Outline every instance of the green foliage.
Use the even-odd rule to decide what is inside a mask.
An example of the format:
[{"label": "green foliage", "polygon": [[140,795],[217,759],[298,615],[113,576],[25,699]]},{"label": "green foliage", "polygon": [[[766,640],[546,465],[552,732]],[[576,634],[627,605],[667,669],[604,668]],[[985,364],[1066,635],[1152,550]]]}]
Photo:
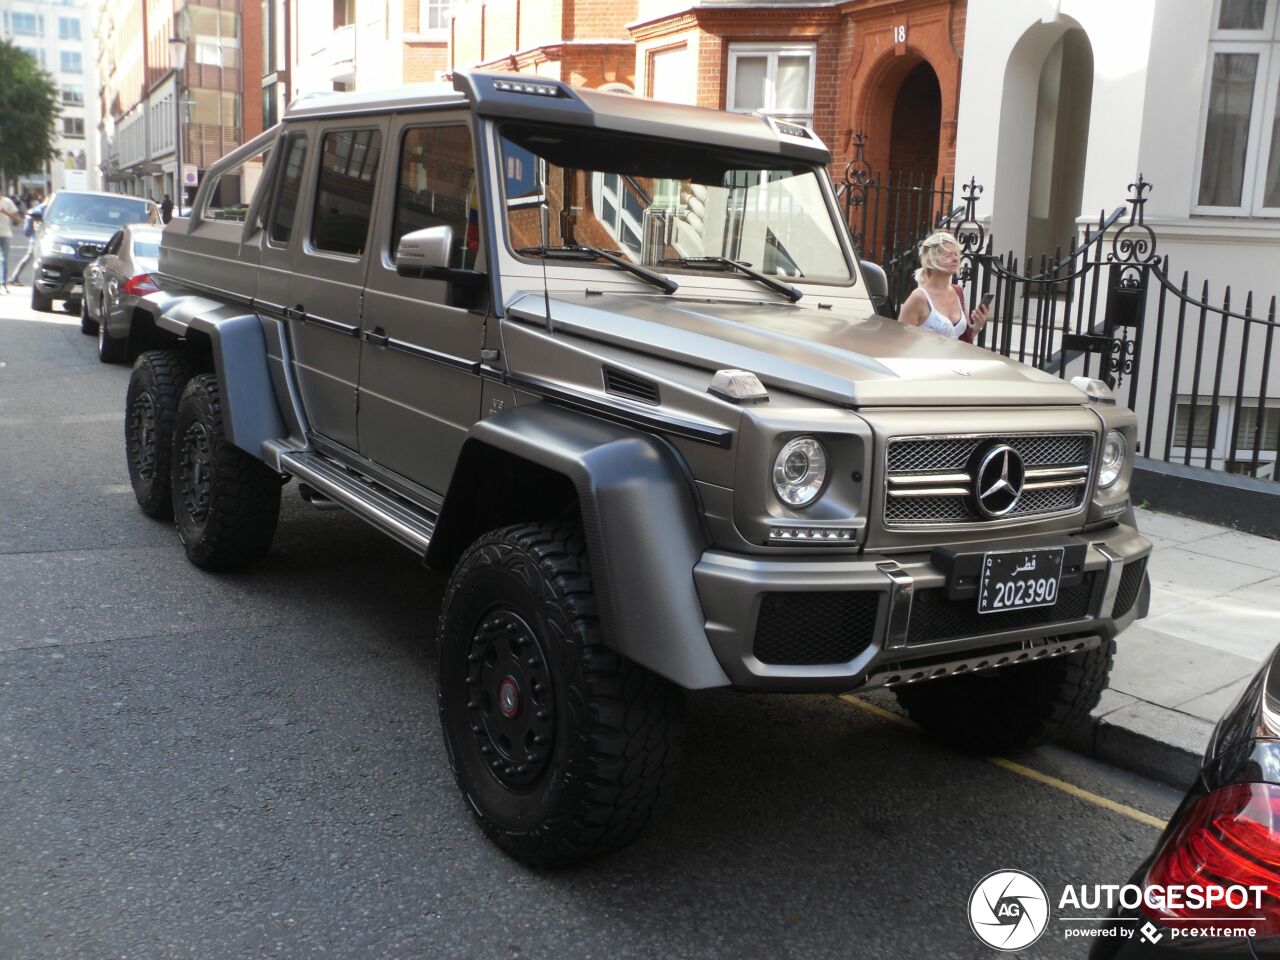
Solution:
[{"label": "green foliage", "polygon": [[50,75],[44,72],[30,55],[9,41],[0,43],[0,169],[9,178],[41,170],[46,160],[55,159],[56,121],[61,110],[58,90]]}]

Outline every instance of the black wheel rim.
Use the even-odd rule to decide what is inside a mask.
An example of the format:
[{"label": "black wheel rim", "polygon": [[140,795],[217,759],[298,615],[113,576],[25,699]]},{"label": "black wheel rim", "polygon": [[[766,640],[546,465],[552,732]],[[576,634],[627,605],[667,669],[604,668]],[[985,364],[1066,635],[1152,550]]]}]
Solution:
[{"label": "black wheel rim", "polygon": [[212,454],[209,434],[204,424],[196,422],[187,427],[182,439],[180,469],[182,502],[186,513],[195,524],[202,524],[207,517],[210,504],[212,488]]},{"label": "black wheel rim", "polygon": [[467,709],[471,730],[481,754],[494,778],[507,787],[515,790],[529,787],[541,777],[549,765],[554,737],[554,699],[547,659],[534,631],[519,614],[501,606],[488,612],[477,624],[470,642],[467,660]]},{"label": "black wheel rim", "polygon": [[136,476],[144,482],[148,482],[154,477],[156,453],[157,411],[154,397],[147,391],[137,395],[130,407],[128,421],[128,435],[130,459]]}]

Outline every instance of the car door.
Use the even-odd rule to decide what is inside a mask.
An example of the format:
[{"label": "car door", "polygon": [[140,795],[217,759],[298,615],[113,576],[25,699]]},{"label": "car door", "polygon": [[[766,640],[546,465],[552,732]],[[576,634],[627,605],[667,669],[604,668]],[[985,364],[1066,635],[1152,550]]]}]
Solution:
[{"label": "car door", "polygon": [[395,252],[400,238],[409,232],[443,224],[454,229],[449,267],[475,269],[480,247],[474,142],[468,114],[397,117],[392,127],[392,149],[376,241],[368,275],[363,319],[358,418],[361,454],[435,493],[445,492],[465,434],[479,417],[482,385],[478,372],[483,332],[483,312],[448,305],[445,281],[400,277],[395,270]]},{"label": "car door", "polygon": [[313,432],[353,450],[358,449],[357,394],[360,364],[360,317],[367,262],[372,239],[371,224],[378,186],[378,171],[388,127],[387,118],[319,121],[315,126],[315,155],[302,182],[310,186],[296,240],[284,311],[289,327],[297,382]]}]

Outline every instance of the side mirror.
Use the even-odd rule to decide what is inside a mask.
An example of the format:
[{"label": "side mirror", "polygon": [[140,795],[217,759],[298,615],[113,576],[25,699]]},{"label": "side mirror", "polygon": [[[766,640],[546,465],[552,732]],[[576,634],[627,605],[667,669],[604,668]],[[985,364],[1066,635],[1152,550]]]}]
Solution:
[{"label": "side mirror", "polygon": [[889,316],[886,310],[889,294],[888,282],[885,271],[877,264],[861,259],[859,266],[865,282],[868,294],[878,315]]},{"label": "side mirror", "polygon": [[401,237],[396,252],[396,270],[399,276],[443,281],[447,283],[446,305],[470,309],[477,306],[478,294],[487,281],[487,275],[477,271],[447,266],[453,247],[453,227],[441,225],[411,232]]}]

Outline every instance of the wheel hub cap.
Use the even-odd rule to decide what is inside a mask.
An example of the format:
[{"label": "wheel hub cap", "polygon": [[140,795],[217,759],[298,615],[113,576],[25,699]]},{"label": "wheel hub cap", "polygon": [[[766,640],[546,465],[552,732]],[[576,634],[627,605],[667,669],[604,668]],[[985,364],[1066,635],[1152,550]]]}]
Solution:
[{"label": "wheel hub cap", "polygon": [[202,423],[197,422],[190,425],[183,437],[180,466],[182,499],[185,511],[194,523],[202,523],[208,515],[212,491],[211,474],[212,454],[209,433]]},{"label": "wheel hub cap", "polygon": [[481,756],[496,780],[510,788],[526,788],[540,778],[549,764],[555,727],[554,702],[548,663],[534,630],[519,614],[503,607],[490,610],[477,624],[467,651],[467,707],[470,727]]},{"label": "wheel hub cap", "polygon": [[128,427],[129,453],[137,476],[144,481],[150,481],[154,473],[155,465],[155,436],[157,425],[156,407],[154,397],[149,393],[142,393],[136,396],[129,410]]}]

